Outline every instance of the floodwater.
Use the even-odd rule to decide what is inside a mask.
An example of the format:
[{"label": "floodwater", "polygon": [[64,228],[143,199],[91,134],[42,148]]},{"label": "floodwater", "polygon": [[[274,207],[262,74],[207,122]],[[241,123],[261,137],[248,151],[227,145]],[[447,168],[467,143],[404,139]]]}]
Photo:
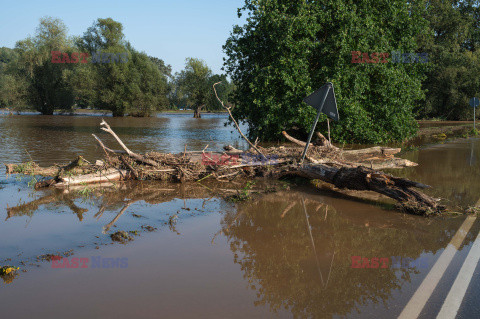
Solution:
[{"label": "floodwater", "polygon": [[[245,188],[241,183],[216,185],[210,182],[192,184],[130,183],[117,185],[116,189],[88,191],[81,187],[66,192],[49,190],[36,191],[29,187],[30,177],[6,177],[3,167],[0,171],[0,265],[20,266],[17,275],[0,279],[0,318],[49,318],[59,316],[74,318],[332,318],[397,317],[464,221],[464,216],[425,218],[403,214],[385,205],[356,200],[305,185],[295,187],[275,182],[278,192],[259,195],[246,202],[230,202],[214,195],[220,187],[226,193]],[[97,134],[112,148],[115,142],[99,129],[100,118],[92,116],[0,116],[0,163],[29,161],[31,157],[41,165],[62,164],[81,154],[88,160],[100,158],[102,154],[91,134]],[[476,204],[480,197],[480,139],[461,139],[425,146],[401,155],[420,164],[395,173],[433,186],[428,193],[441,198],[454,210],[460,211]],[[107,118],[110,125],[133,151],[182,152],[187,144],[187,150],[219,149],[227,143],[239,148],[246,147],[232,127],[224,127],[225,115],[206,114],[199,121],[189,115],[162,115],[156,118]],[[421,314],[422,319],[435,317],[480,228],[477,221],[468,233],[439,288]],[[352,262],[354,256],[389,259],[386,268],[354,268]],[[109,235],[120,230],[129,231],[134,240],[124,244],[112,242]],[[41,261],[36,257],[47,254],[67,256],[63,261]],[[73,258],[84,258],[84,267],[67,267],[65,260],[73,264]],[[472,317],[476,310],[463,309],[463,318]],[[266,183],[258,180],[253,189],[264,189]]]}]

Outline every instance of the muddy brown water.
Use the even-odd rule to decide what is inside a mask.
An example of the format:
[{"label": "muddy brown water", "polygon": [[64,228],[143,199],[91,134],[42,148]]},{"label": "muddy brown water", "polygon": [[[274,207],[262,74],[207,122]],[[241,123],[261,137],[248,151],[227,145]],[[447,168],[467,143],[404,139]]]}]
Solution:
[{"label": "muddy brown water", "polygon": [[[53,313],[72,318],[161,318],[245,318],[286,317],[324,318],[337,317],[364,318],[373,316],[390,317],[397,316],[464,220],[464,216],[428,219],[403,214],[384,206],[350,199],[306,186],[291,187],[283,183],[275,183],[279,192],[259,195],[246,202],[229,202],[215,196],[215,188],[243,190],[244,184],[216,185],[210,182],[188,185],[172,185],[153,183],[132,183],[119,185],[113,190],[91,190],[80,187],[67,193],[52,190],[34,191],[29,186],[30,177],[5,177],[3,166],[0,170],[0,265],[13,265],[21,268],[17,275],[5,277],[0,282],[0,309],[2,318],[51,318]],[[41,165],[67,162],[80,153],[90,160],[100,157],[101,153],[90,134],[95,133],[113,146],[114,142],[98,129],[100,118],[93,116],[0,116],[1,163],[28,161],[31,157]],[[395,173],[433,186],[429,194],[443,198],[448,205],[459,210],[476,204],[480,197],[480,139],[460,139],[425,146],[401,155],[420,164]],[[220,149],[224,144],[245,147],[231,127],[224,127],[225,115],[207,114],[199,121],[189,116],[175,114],[146,119],[129,118],[108,120],[112,127],[133,151],[155,150],[166,152],[182,152],[186,143],[188,150],[201,150],[207,144],[213,149]],[[62,254],[69,251],[67,261],[73,265],[73,258],[84,258],[86,267],[59,268],[63,263],[38,261],[37,256],[44,254]],[[371,258],[390,258],[387,268],[352,268],[352,256]],[[468,235],[451,267],[458,268],[480,227],[477,223]],[[132,231],[133,241],[124,244],[113,243],[108,235],[119,230]],[[252,189],[264,190],[265,182],[259,181]],[[392,264],[392,258],[403,260],[403,264]],[[146,231],[146,226],[157,228],[152,232]]]}]

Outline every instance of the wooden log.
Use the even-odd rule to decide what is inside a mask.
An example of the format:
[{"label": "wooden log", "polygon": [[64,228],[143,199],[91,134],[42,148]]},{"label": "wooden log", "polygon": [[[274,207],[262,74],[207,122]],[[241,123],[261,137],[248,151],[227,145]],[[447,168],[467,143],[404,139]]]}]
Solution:
[{"label": "wooden log", "polygon": [[60,177],[59,183],[53,185],[58,188],[66,187],[71,185],[75,185],[96,183],[116,181],[127,178],[127,171],[114,168],[107,169],[109,170],[95,172],[95,173],[78,176],[64,177]]},{"label": "wooden log", "polygon": [[243,133],[240,128],[237,122],[233,116],[231,112],[231,106],[229,107],[225,106],[223,102],[218,96],[216,91],[215,86],[221,83],[221,81],[213,84],[213,88],[215,95],[217,99],[221,104],[223,108],[227,111],[229,115],[231,120],[234,124],[238,132],[253,149],[264,158],[266,158],[264,154],[263,154],[257,146],[257,145],[252,143]]},{"label": "wooden log", "polygon": [[[300,140],[296,139],[288,134],[286,131],[282,131],[282,135],[288,140],[302,147],[305,147],[307,143]],[[311,142],[309,146],[311,146],[313,145]]]},{"label": "wooden log", "polygon": [[129,156],[140,162],[144,163],[148,165],[155,166],[153,167],[160,165],[156,161],[145,158],[145,157],[135,153],[128,149],[121,139],[117,136],[115,132],[113,131],[105,120],[102,119],[101,125],[101,129],[106,132],[112,135]]},{"label": "wooden log", "polygon": [[368,162],[356,163],[351,163],[352,166],[365,166],[370,167],[370,168],[375,170],[392,169],[396,169],[408,167],[413,167],[418,166],[418,164],[409,160],[400,158],[392,158],[388,159],[384,159],[377,162],[370,162],[370,165]]},{"label": "wooden log", "polygon": [[231,155],[239,155],[245,153],[241,150],[237,149],[230,145],[227,145],[222,148],[224,149],[226,154]]},{"label": "wooden log", "polygon": [[346,156],[360,156],[364,157],[381,156],[390,156],[399,153],[401,150],[401,148],[392,148],[386,147],[377,146],[369,148],[354,150],[343,150],[343,155]]},{"label": "wooden log", "polygon": [[411,188],[428,188],[429,186],[416,182],[407,179],[394,177],[385,173],[361,166],[352,168],[343,167],[339,168],[321,164],[312,164],[297,167],[298,174],[311,179],[318,179],[332,184],[341,189],[360,190],[367,190],[376,192],[397,200],[402,208],[410,213],[428,215],[439,212],[445,208],[437,204],[437,200]]},{"label": "wooden log", "polygon": [[131,166],[128,162],[123,155],[119,157],[120,158],[124,165],[130,170],[137,180],[139,179],[139,175],[136,169]]},{"label": "wooden log", "polygon": [[[310,143],[309,147],[313,145],[326,147],[329,148],[338,149],[338,148],[329,142],[325,137],[320,132],[316,132],[316,135],[317,139],[314,143]],[[286,131],[282,131],[282,135],[288,140],[302,147],[306,147],[306,142],[304,142],[293,137],[289,135]]]},{"label": "wooden log", "polygon": [[325,147],[338,149],[337,147],[332,144],[331,143],[324,135],[319,132],[316,132],[317,141],[313,144],[315,144],[319,146],[323,146]]}]

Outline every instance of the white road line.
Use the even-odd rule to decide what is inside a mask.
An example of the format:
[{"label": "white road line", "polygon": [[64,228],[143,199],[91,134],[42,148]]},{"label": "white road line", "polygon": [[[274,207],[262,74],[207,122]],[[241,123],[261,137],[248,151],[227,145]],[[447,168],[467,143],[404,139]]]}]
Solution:
[{"label": "white road line", "polygon": [[467,256],[463,265],[459,272],[455,281],[447,296],[441,309],[437,317],[437,319],[455,318],[457,314],[473,275],[475,269],[480,258],[480,233],[479,233]]},{"label": "white road line", "polygon": [[466,236],[473,224],[477,216],[468,216],[460,227],[426,277],[401,313],[398,318],[405,319],[417,318],[426,304],[444,273]]}]

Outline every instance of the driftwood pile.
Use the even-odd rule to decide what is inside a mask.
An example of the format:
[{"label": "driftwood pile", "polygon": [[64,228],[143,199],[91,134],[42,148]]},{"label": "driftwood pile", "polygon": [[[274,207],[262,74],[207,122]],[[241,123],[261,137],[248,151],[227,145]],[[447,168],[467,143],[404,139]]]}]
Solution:
[{"label": "driftwood pile", "polygon": [[383,173],[381,169],[399,168],[418,165],[407,160],[393,157],[401,150],[397,148],[375,147],[358,150],[343,150],[334,146],[322,135],[318,133],[307,153],[307,163],[298,164],[305,143],[292,137],[283,131],[283,135],[294,144],[287,146],[263,148],[247,140],[252,147],[247,151],[242,151],[226,145],[223,152],[208,152],[207,147],[202,151],[187,151],[177,154],[151,152],[144,154],[137,154],[127,147],[103,119],[101,125],[102,130],[113,136],[120,146],[122,150],[114,150],[106,146],[99,137],[93,135],[104,153],[104,158],[93,163],[80,156],[69,164],[64,166],[40,167],[32,162],[20,164],[6,164],[7,174],[15,174],[42,175],[44,179],[36,183],[35,188],[53,187],[62,188],[93,183],[111,183],[115,181],[134,180],[157,180],[175,182],[200,181],[206,179],[215,179],[219,181],[229,181],[239,178],[269,177],[276,178],[292,175],[323,181],[331,184],[340,189],[367,191],[373,191],[396,200],[401,208],[409,213],[428,215],[444,210],[435,199],[415,189],[429,186]]}]

